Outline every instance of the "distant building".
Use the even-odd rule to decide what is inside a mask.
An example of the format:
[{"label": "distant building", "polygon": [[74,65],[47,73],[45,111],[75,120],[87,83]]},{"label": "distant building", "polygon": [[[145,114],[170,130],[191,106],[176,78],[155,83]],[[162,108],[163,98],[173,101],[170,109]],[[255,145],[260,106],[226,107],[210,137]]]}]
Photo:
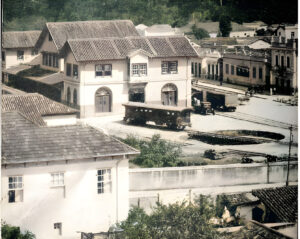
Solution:
[{"label": "distant building", "polygon": [[271,44],[269,42],[262,39],[257,39],[248,44],[248,47],[255,50],[262,49],[267,49],[271,47]]},{"label": "distant building", "polygon": [[107,231],[111,225],[127,218],[129,206],[128,193],[129,189],[128,168],[128,159],[138,153],[136,150],[104,134],[89,126],[75,125],[44,127],[37,125],[20,112],[14,110],[10,112],[2,112],[2,148],[1,193],[2,197],[1,210],[1,217],[6,223],[18,226],[23,230],[28,230],[34,233],[38,239],[59,238],[79,238],[79,232],[94,232]]},{"label": "distant building", "polygon": [[272,63],[271,80],[271,84],[274,88],[277,93],[291,94],[298,90],[298,80],[297,76],[298,72],[297,70],[298,64],[298,52],[297,39],[291,39],[286,42],[284,38],[280,37],[273,37],[272,40],[271,53]]},{"label": "distant building", "polygon": [[2,32],[2,69],[6,69],[21,64],[28,63],[36,57],[38,53],[34,48],[35,45],[41,32],[42,31],[21,31],[17,32]]},{"label": "distant building", "polygon": [[136,27],[136,28],[138,32],[139,32],[141,36],[175,36],[173,35],[180,36],[178,35],[183,36],[184,34],[180,32],[177,28],[172,28],[170,25],[166,24],[156,24],[149,27],[144,27],[146,26],[141,24]]},{"label": "distant building", "polygon": [[282,37],[286,43],[289,39],[298,39],[298,24],[294,24],[296,25],[279,25],[276,29],[274,33],[275,36]]},{"label": "distant building", "polygon": [[244,37],[252,37],[256,35],[255,28],[246,27],[246,26],[232,22],[232,31],[230,33],[229,37],[233,37],[237,38]]},{"label": "distant building", "polygon": [[268,56],[265,52],[261,53],[259,52],[251,51],[247,53],[246,52],[242,53],[227,53],[223,55],[223,79],[225,82],[247,86],[270,86],[270,60]]}]

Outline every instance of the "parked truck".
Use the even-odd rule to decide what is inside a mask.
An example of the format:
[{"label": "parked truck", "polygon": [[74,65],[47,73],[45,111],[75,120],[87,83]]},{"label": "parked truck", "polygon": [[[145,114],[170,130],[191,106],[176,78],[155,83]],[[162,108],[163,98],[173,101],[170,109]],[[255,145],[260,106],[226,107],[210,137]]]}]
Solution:
[{"label": "parked truck", "polygon": [[231,112],[235,111],[238,104],[238,94],[232,93],[211,92],[207,92],[207,101],[211,103],[211,107],[214,109],[222,111],[227,111]]}]

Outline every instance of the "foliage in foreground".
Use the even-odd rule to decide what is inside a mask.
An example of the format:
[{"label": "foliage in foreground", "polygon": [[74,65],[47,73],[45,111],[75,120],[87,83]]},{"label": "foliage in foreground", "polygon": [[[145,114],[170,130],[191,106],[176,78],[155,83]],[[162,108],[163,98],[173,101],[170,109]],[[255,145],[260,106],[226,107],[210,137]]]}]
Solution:
[{"label": "foliage in foreground", "polygon": [[201,28],[197,28],[195,24],[192,27],[192,32],[196,39],[199,40],[204,38],[208,38],[210,37],[208,32],[205,29]]},{"label": "foliage in foreground", "polygon": [[195,239],[199,238],[204,239],[210,239],[217,238],[218,234],[217,230],[212,225],[209,221],[215,214],[215,210],[211,198],[201,195],[193,203],[179,203],[164,205],[158,203],[151,214],[147,215],[142,208],[135,207],[130,210],[127,220],[122,222],[120,226],[124,231],[126,238],[135,239],[148,239],[152,238],[169,239]]},{"label": "foliage in foreground", "polygon": [[26,231],[23,233],[21,232],[19,227],[12,226],[7,224],[3,222],[2,221],[1,228],[1,238],[4,239],[34,239],[36,238],[34,234],[28,231]]},{"label": "foliage in foreground", "polygon": [[139,150],[140,150],[140,155],[136,157],[136,158],[132,160],[133,163],[142,167],[169,167],[181,165],[183,163],[178,159],[182,151],[180,145],[172,143],[162,139],[160,135],[156,134],[157,135],[153,135],[150,141],[140,139],[136,137],[131,135],[126,138],[123,142]]}]

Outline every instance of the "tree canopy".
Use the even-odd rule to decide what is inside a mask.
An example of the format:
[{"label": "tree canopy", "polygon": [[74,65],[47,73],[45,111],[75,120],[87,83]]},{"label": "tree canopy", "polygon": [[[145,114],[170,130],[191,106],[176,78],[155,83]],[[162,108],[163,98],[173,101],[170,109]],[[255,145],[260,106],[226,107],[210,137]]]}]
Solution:
[{"label": "tree canopy", "polygon": [[36,238],[34,234],[28,231],[27,231],[23,233],[21,232],[19,227],[12,226],[7,224],[3,222],[1,224],[1,238],[4,239],[34,239]]},{"label": "tree canopy", "polygon": [[268,24],[279,23],[296,23],[298,18],[297,14],[297,0],[275,1],[271,0],[188,0],[105,0],[31,0],[3,0],[3,22],[4,30],[18,30],[41,29],[45,22],[58,21],[95,20],[122,19],[131,19],[136,25],[142,23],[146,25],[159,24],[169,24],[173,26],[181,26],[186,24],[190,20],[205,21],[209,20],[218,21],[220,15],[225,14],[231,17],[231,20],[239,23],[260,20]]},{"label": "tree canopy", "polygon": [[137,239],[148,239],[152,238],[171,239],[195,239],[199,238],[204,239],[208,239],[217,238],[218,232],[209,221],[215,216],[215,210],[211,198],[201,195],[195,200],[195,203],[177,203],[166,205],[164,205],[158,202],[150,215],[146,214],[142,208],[135,207],[130,210],[128,217],[120,226],[124,231],[126,238]]}]

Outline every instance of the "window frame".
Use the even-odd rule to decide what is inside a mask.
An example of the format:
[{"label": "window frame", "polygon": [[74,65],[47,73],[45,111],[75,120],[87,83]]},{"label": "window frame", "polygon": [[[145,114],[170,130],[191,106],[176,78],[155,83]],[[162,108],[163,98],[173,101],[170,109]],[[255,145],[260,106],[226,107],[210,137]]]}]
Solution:
[{"label": "window frame", "polygon": [[279,66],[279,56],[277,55],[275,55],[275,66]]},{"label": "window frame", "polygon": [[230,75],[229,74],[229,64],[226,64],[225,66],[225,70],[226,74]]},{"label": "window frame", "polygon": [[252,78],[256,79],[256,67],[253,67],[252,72]]},{"label": "window frame", "polygon": [[234,72],[235,70],[234,67],[235,69],[234,65],[231,65],[231,75],[235,75]]},{"label": "window frame", "polygon": [[288,55],[286,60],[287,64],[287,68],[290,68],[290,57]]},{"label": "window frame", "polygon": [[263,68],[261,67],[259,67],[259,79],[262,80],[263,78]]},{"label": "window frame", "polygon": [[[178,74],[178,61],[162,61],[161,64],[161,74]],[[176,67],[176,71],[170,69],[174,66]],[[173,64],[175,65],[172,65]]]},{"label": "window frame", "polygon": [[72,77],[72,64],[68,63],[66,63],[66,76]]},{"label": "window frame", "polygon": [[[52,172],[51,174],[50,172],[51,182],[51,186],[52,188],[57,187],[64,187],[65,185],[65,176],[64,174],[66,173],[62,172]],[[55,180],[55,176],[58,176],[58,179]]]},{"label": "window frame", "polygon": [[282,54],[281,59],[281,66],[284,67],[285,66],[284,62],[285,64],[284,60],[284,56]]},{"label": "window frame", "polygon": [[[73,78],[78,79],[78,77],[79,71],[78,73],[79,66],[77,64],[73,64],[72,69],[72,74]],[[75,71],[75,67],[77,70]],[[76,72],[77,72],[76,76],[75,73]]]},{"label": "window frame", "polygon": [[[110,168],[103,168],[101,169],[97,169],[97,194],[107,194],[112,193],[112,169]],[[108,173],[108,178],[109,179],[105,178],[105,174]],[[108,184],[109,188],[108,192],[105,191],[107,190],[106,188]],[[102,174],[99,174],[99,172],[101,172],[103,173]],[[105,172],[104,175],[103,172]]]},{"label": "window frame", "polygon": [[4,51],[3,50],[1,56],[2,62],[5,62],[6,60],[6,52]]},{"label": "window frame", "polygon": [[[12,203],[23,202],[23,198],[24,184],[24,180],[22,175],[14,175],[12,176],[8,176],[8,203]],[[20,194],[20,200],[18,201],[16,201],[16,192],[17,190]],[[10,192],[13,192],[14,194],[14,198],[12,202],[10,199]],[[16,178],[16,180],[13,180],[14,179],[12,178]],[[21,179],[21,180],[18,179],[22,178]],[[9,179],[13,179],[11,180]]]},{"label": "window frame", "polygon": [[24,58],[24,50],[17,50],[17,60],[21,61],[22,60],[23,62]]},{"label": "window frame", "polygon": [[[136,77],[148,76],[147,75],[147,63],[132,63],[131,66],[132,71],[131,72],[131,76]],[[136,73],[133,72],[136,71]],[[142,68],[145,67],[144,69]],[[144,73],[141,73],[142,72]]]},{"label": "window frame", "polygon": [[[112,74],[112,64],[99,64],[95,65],[95,77],[105,77],[110,76],[111,78]],[[105,70],[105,66],[109,66],[110,67],[110,71]],[[101,70],[97,70],[97,67],[100,67],[100,65],[102,69]],[[102,72],[102,74],[101,75],[97,75],[97,72]],[[110,74],[106,74],[106,72],[110,72]]]}]

